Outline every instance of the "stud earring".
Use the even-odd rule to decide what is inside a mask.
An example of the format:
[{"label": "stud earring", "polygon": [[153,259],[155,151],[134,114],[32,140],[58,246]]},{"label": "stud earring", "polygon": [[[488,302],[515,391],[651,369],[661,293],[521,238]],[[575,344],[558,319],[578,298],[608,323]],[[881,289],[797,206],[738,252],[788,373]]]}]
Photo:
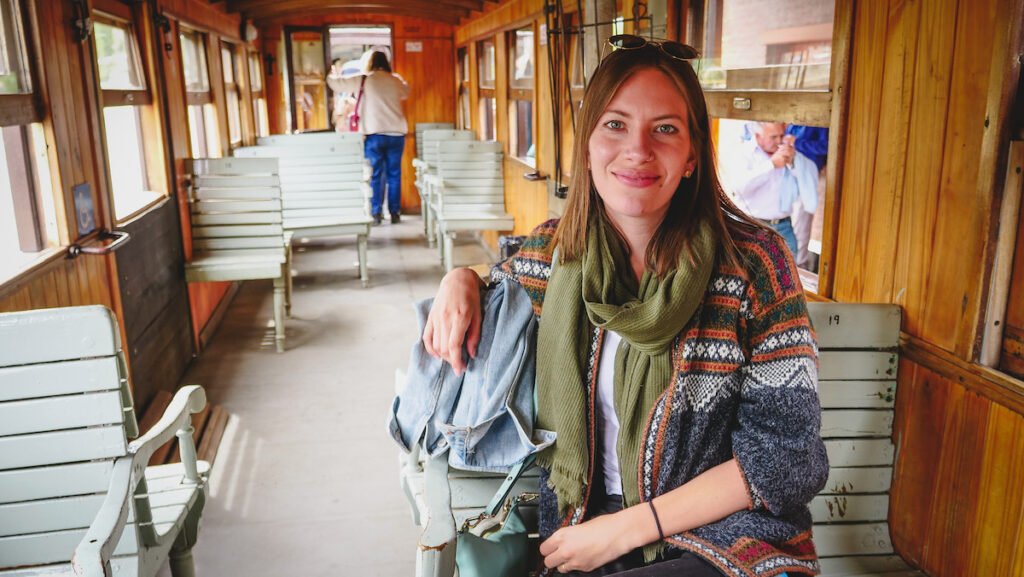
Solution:
[{"label": "stud earring", "polygon": [[684,178],[690,178],[690,177],[692,174],[692,170],[690,170],[688,169],[684,174]]}]

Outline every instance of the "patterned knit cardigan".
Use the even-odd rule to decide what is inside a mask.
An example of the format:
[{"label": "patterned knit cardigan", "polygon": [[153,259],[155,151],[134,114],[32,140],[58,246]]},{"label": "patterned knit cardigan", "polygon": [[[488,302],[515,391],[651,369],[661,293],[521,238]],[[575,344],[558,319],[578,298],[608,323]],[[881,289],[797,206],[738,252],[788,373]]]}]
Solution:
[{"label": "patterned knit cardigan", "polygon": [[[666,537],[667,546],[694,552],[730,576],[743,577],[820,573],[811,534],[812,519],[807,505],[827,481],[828,461],[820,433],[820,408],[817,390],[817,347],[796,269],[780,236],[764,231],[736,240],[747,267],[739,270],[720,263],[710,280],[703,302],[673,344],[673,377],[646,421],[638,473],[641,500],[645,501],[678,487],[708,469],[736,457],[744,477],[750,501],[750,507],[709,525]],[[513,278],[529,292],[536,314],[540,317],[552,258],[552,239],[558,220],[551,220],[536,228],[516,255],[493,269],[491,279]],[[540,533],[546,540],[558,527],[582,521],[590,494],[584,488],[584,504],[560,519],[555,495],[546,484],[546,471],[541,474]],[[596,374],[604,331],[594,328],[587,374],[591,475],[594,468],[594,406]]]}]

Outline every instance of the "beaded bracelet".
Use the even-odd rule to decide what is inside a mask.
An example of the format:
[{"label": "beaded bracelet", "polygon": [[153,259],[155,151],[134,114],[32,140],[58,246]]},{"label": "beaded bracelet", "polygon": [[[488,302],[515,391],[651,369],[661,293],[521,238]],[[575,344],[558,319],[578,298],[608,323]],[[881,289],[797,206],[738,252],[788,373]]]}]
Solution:
[{"label": "beaded bracelet", "polygon": [[648,502],[652,513],[658,530],[659,536],[659,540],[664,540],[665,536],[662,528],[658,514],[654,506],[653,499]]}]

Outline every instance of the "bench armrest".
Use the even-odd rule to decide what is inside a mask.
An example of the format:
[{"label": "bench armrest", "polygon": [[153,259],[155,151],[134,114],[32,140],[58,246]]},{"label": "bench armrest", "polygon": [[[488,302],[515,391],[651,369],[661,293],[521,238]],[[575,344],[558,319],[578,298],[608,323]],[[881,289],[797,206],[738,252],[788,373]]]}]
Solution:
[{"label": "bench armrest", "polygon": [[[133,497],[135,488],[143,478],[150,459],[155,450],[185,430],[191,436],[191,415],[202,410],[206,403],[205,391],[199,385],[187,385],[178,391],[158,422],[144,435],[129,444],[127,455],[115,460],[107,493],[99,512],[74,552],[72,566],[75,574],[88,577],[102,577],[110,575],[109,560],[120,539],[126,524],[130,501]],[[189,450],[182,449],[182,461],[188,481],[200,483],[194,446]]]}]

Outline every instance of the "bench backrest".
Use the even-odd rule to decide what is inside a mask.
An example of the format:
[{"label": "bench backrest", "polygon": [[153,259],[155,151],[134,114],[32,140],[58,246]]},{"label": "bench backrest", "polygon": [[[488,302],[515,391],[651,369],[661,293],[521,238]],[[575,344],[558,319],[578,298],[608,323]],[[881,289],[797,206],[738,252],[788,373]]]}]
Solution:
[{"label": "bench backrest", "polygon": [[819,370],[819,394],[822,406],[822,432],[830,462],[830,474],[826,487],[811,503],[815,543],[824,568],[831,562],[847,556],[858,556],[861,562],[864,556],[894,557],[887,520],[895,449],[892,441],[893,411],[895,398],[901,313],[897,305],[810,303],[808,307],[818,338],[820,355]]},{"label": "bench backrest", "polygon": [[361,140],[347,138],[342,141],[247,147],[235,149],[234,156],[243,158],[278,159],[281,188],[284,229],[291,230],[341,223],[353,219],[367,219],[367,190],[364,178],[364,158]]},{"label": "bench backrest", "polygon": [[276,160],[270,159],[220,158],[220,159],[192,159],[186,168],[193,176],[190,191],[193,249],[200,252],[279,248],[284,251],[284,230],[282,225],[281,196]]},{"label": "bench backrest", "polygon": [[312,133],[282,134],[261,137],[257,139],[257,145],[262,146],[288,146],[300,144],[314,144],[357,143],[362,144],[362,135],[357,133],[319,132]]},{"label": "bench backrest", "polygon": [[[48,309],[0,314],[0,568],[68,562],[102,504],[109,485],[114,459],[126,455],[128,438],[139,435],[128,386],[118,327],[113,312],[101,306]],[[139,545],[133,510],[129,512],[128,524],[116,549],[117,554],[133,553]]]},{"label": "bench backrest", "polygon": [[460,210],[477,211],[483,210],[505,212],[502,143],[494,141],[456,141],[441,141],[436,145],[437,157],[437,173],[444,184],[438,192],[438,205],[447,213]]},{"label": "bench backrest", "polygon": [[426,162],[430,167],[431,171],[435,171],[437,164],[437,145],[442,142],[463,141],[473,141],[477,138],[474,132],[467,130],[435,130],[424,131],[422,138],[422,151],[419,157]]},{"label": "bench backrest", "polygon": [[416,158],[423,158],[423,133],[428,130],[450,130],[454,129],[454,123],[416,123],[415,128]]}]

